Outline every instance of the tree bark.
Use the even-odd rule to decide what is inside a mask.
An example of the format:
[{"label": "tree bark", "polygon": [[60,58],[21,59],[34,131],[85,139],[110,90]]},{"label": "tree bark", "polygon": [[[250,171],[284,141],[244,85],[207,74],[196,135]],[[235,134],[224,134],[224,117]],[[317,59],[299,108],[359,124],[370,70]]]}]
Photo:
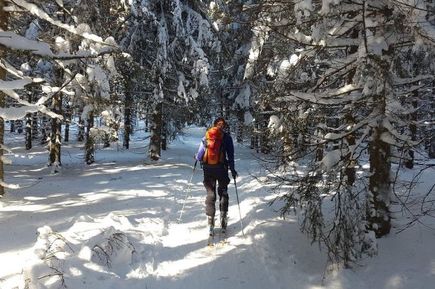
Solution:
[{"label": "tree bark", "polygon": [[30,113],[26,114],[26,118],[25,137],[25,146],[26,150],[30,150],[32,147],[32,115],[33,114]]},{"label": "tree bark", "polygon": [[[410,122],[409,127],[411,139],[414,143],[417,139],[417,121],[418,117],[417,115],[418,107],[418,103],[419,93],[416,89],[413,93],[412,103],[411,104],[414,110],[411,114],[410,117]],[[411,169],[414,167],[414,151],[413,149],[409,149],[407,150],[408,156],[405,156],[405,159],[404,164],[406,168]]]},{"label": "tree bark", "polygon": [[19,134],[23,133],[23,123],[21,119],[17,120],[14,121],[16,125],[16,129],[18,133]]},{"label": "tree bark", "polygon": [[162,120],[161,109],[162,103],[158,103],[152,113],[151,118],[150,137],[149,152],[149,156],[151,160],[156,161],[160,159],[161,151],[161,137],[160,133],[161,133]]},{"label": "tree bark", "polygon": [[[434,125],[431,125],[429,128],[429,135],[430,135],[429,139],[428,152],[429,158],[434,159],[435,157],[435,129]],[[430,104],[431,110],[431,115],[430,113],[431,119],[435,119],[435,79],[432,83],[432,96]]]},{"label": "tree bark", "polygon": [[390,158],[390,145],[381,139],[381,134],[388,131],[380,124],[373,129],[372,138],[369,149],[370,160],[369,197],[368,215],[367,217],[369,229],[374,231],[378,238],[383,236],[389,233],[391,228],[391,219],[389,207],[391,189],[390,186],[390,171],[391,167]]},{"label": "tree bark", "polygon": [[[4,181],[4,167],[3,158],[4,150],[3,152],[4,140],[4,119],[0,117],[0,182],[3,183]],[[6,0],[0,0],[0,30],[6,31],[8,27],[8,18],[9,14],[3,9],[6,5]],[[5,107],[5,94],[0,90],[0,106],[1,108]],[[6,71],[0,66],[0,79],[5,79],[6,75]],[[6,54],[5,49],[0,45],[0,59],[3,59]],[[4,186],[0,184],[0,196],[4,195],[5,191],[4,190]]]},{"label": "tree bark", "polygon": [[236,133],[236,139],[237,143],[243,143],[244,127],[244,118],[245,112],[241,109],[240,108],[237,112],[237,116]]},{"label": "tree bark", "polygon": [[260,141],[260,149],[261,153],[265,154],[269,154],[270,152],[269,132],[268,131],[268,119],[269,115],[267,114],[263,114],[261,115],[260,126],[260,134],[261,132]]},{"label": "tree bark", "polygon": [[82,142],[85,138],[85,127],[84,122],[81,116],[80,115],[78,122],[78,128],[77,141]]},{"label": "tree bark", "polygon": [[32,114],[32,139],[36,139],[39,133],[38,130],[39,126],[38,125],[38,113],[36,112]]},{"label": "tree bark", "polygon": [[132,124],[132,117],[131,119],[132,114],[132,110],[131,110],[133,99],[131,93],[130,85],[127,85],[127,87],[125,97],[125,101],[124,106],[125,104],[124,115],[124,133],[123,146],[125,149],[129,149],[129,145],[131,132]]},{"label": "tree bark", "polygon": [[[61,165],[61,119],[57,118],[52,118],[51,123],[51,128],[49,148],[49,165],[53,167],[53,172],[57,173]],[[62,115],[62,95],[60,91],[53,95],[52,100],[52,111],[58,115]],[[59,87],[62,85],[63,79],[63,70],[60,68],[55,68],[55,74],[56,80]]]},{"label": "tree bark", "polygon": [[[355,160],[349,151],[347,158],[349,160],[345,169],[345,173],[347,178],[346,182],[349,187],[352,187],[356,179],[355,163],[357,162]],[[352,148],[356,143],[356,140],[355,133],[350,133],[346,138],[347,146],[348,148]],[[350,112],[345,116],[347,125],[351,129],[354,127],[355,123],[355,119],[351,112]]]},{"label": "tree bark", "polygon": [[41,144],[46,144],[47,142],[47,131],[49,130],[48,123],[49,123],[47,118],[44,114],[42,117],[41,138]]},{"label": "tree bark", "polygon": [[[57,172],[59,167],[61,166],[61,120],[57,118],[52,118],[52,124],[50,138],[50,154],[49,152],[50,157],[49,162],[50,166],[54,166],[54,172]],[[61,96],[58,92],[53,98],[53,106],[52,111],[58,114],[61,114]]]},{"label": "tree bark", "polygon": [[68,103],[65,108],[65,114],[64,112],[65,122],[65,127],[64,138],[64,142],[69,142],[70,122],[71,124],[72,114],[71,107]]},{"label": "tree bark", "polygon": [[[32,147],[32,113],[27,113],[25,119],[26,119],[25,134],[25,144],[26,150],[30,150]],[[31,103],[32,103],[32,99],[33,91],[28,95],[28,102]]]},{"label": "tree bark", "polygon": [[163,109],[164,105],[162,103],[161,108],[161,129],[160,133],[161,139],[161,148],[162,150],[166,150],[167,148],[167,122],[168,124],[167,118],[162,117],[165,115],[163,111]]},{"label": "tree bark", "polygon": [[94,139],[90,132],[92,127],[94,126],[94,120],[93,113],[94,112],[90,111],[88,116],[87,125],[86,135],[85,152],[85,161],[87,165],[94,163],[95,159],[95,150]]}]

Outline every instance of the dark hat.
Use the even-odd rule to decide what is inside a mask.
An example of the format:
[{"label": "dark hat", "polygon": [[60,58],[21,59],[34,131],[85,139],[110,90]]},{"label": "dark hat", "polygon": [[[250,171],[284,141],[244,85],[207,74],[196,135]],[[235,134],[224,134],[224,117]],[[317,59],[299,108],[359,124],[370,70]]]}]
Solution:
[{"label": "dark hat", "polygon": [[226,121],[223,117],[219,117],[215,119],[213,123],[214,126],[216,126],[218,122],[223,121],[226,125]]}]

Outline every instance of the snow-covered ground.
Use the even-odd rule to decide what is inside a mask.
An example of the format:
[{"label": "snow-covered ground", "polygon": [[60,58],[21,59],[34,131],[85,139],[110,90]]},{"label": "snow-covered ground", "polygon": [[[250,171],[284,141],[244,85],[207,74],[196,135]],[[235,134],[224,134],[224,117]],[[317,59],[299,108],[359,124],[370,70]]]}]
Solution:
[{"label": "snow-covered ground", "polygon": [[[62,154],[63,171],[53,176],[47,166],[47,150],[38,147],[26,152],[9,138],[13,164],[6,167],[6,182],[21,185],[21,189],[9,190],[0,203],[0,288],[40,288],[107,289],[165,288],[196,289],[212,288],[287,289],[426,289],[435,288],[435,230],[418,224],[399,234],[392,233],[379,241],[379,255],[361,261],[361,266],[346,270],[328,267],[325,253],[299,232],[296,216],[282,220],[278,215],[279,204],[267,205],[274,198],[251,176],[259,173],[261,169],[249,148],[236,144],[236,168],[239,174],[237,182],[244,236],[242,233],[234,183],[229,186],[230,199],[228,244],[207,247],[207,231],[204,210],[205,192],[202,185],[202,171],[197,167],[193,175],[193,155],[204,132],[203,128],[190,128],[164,151],[161,161],[153,163],[145,159],[147,140],[137,135],[130,151],[123,150],[117,145],[97,151],[96,162],[90,166],[83,164],[83,151],[80,144],[63,145]],[[177,222],[187,193],[189,192],[181,222]],[[421,180],[433,182],[433,169]],[[395,222],[406,223],[398,213]]]}]

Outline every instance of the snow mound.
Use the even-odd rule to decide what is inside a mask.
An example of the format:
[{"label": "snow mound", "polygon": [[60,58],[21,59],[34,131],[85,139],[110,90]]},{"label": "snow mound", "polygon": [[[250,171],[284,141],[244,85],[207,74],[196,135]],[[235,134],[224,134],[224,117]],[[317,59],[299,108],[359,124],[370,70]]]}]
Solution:
[{"label": "snow mound", "polygon": [[79,216],[68,230],[63,234],[53,231],[49,226],[39,227],[38,234],[33,250],[33,254],[23,271],[22,283],[20,288],[36,289],[67,288],[94,288],[92,284],[106,280],[111,283],[124,277],[130,272],[136,250],[132,242],[133,237],[114,227],[125,228],[131,226],[126,217],[110,214],[101,220],[92,220],[86,216]]}]

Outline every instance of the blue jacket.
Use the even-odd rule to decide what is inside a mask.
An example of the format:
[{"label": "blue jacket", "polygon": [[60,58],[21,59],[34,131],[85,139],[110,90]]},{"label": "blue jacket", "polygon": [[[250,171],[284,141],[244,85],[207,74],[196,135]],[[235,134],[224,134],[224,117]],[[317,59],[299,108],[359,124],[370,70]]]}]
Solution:
[{"label": "blue jacket", "polygon": [[[235,166],[234,159],[234,146],[232,137],[228,133],[224,133],[222,145],[223,145],[224,154],[225,158],[224,163],[226,165],[231,169],[229,170],[234,170]],[[205,137],[204,137],[201,142],[199,146],[198,151],[196,155],[196,160],[200,161],[201,163],[205,152],[206,142]]]}]

